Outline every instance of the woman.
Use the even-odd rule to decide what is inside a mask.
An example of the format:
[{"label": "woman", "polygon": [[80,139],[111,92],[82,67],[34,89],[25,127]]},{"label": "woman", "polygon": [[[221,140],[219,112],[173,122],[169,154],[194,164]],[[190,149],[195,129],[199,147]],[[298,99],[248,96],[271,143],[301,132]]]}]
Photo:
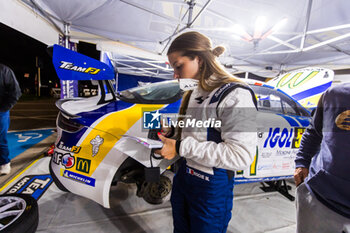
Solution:
[{"label": "woman", "polygon": [[180,115],[186,115],[184,119],[192,122],[207,121],[211,122],[215,120],[216,125],[194,124],[198,127],[179,128],[178,140],[171,139],[158,134],[164,145],[162,149],[155,152],[167,159],[172,159],[178,154],[184,159],[177,173],[174,178],[171,199],[174,223],[174,232],[226,232],[231,215],[234,182],[233,171],[245,169],[251,164],[256,151],[255,98],[250,88],[226,72],[215,59],[225,50],[222,46],[211,49],[211,41],[205,36],[197,32],[187,32],[176,38],[170,46],[167,54],[170,63],[174,70],[174,78],[198,80],[198,87],[184,95],[180,109]]}]

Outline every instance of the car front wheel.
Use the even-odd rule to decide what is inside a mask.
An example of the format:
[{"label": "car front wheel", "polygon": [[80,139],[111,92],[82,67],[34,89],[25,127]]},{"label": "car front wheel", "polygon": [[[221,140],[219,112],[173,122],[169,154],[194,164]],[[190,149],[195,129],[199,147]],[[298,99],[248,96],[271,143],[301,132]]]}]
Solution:
[{"label": "car front wheel", "polygon": [[37,201],[32,197],[28,195],[22,194],[5,194],[0,196],[0,233],[13,233],[22,232],[31,233],[36,231],[38,224],[39,217]]}]

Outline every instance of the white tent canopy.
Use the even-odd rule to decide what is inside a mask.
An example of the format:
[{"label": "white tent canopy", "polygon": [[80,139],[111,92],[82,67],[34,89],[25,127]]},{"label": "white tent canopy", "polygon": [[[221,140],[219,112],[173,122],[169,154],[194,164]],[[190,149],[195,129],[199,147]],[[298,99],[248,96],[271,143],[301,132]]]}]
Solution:
[{"label": "white tent canopy", "polygon": [[[108,41],[118,41],[156,54],[164,55],[157,60],[163,60],[169,43],[177,34],[190,30],[199,31],[209,36],[212,40],[214,45],[224,45],[227,49],[220,61],[233,72],[238,71],[246,71],[265,76],[271,77],[283,70],[288,70],[308,66],[321,66],[336,69],[348,68],[350,64],[350,16],[348,12],[350,8],[350,0],[248,0],[146,0],[59,0],[22,0],[35,12],[44,16],[49,19],[56,29],[62,33],[66,33],[65,26],[69,26],[71,38],[79,40],[92,41],[102,44]],[[265,20],[265,27],[257,27],[257,20],[261,24]],[[118,52],[113,52],[114,59],[118,60]],[[128,60],[123,57],[124,65],[129,65]],[[162,67],[166,70],[167,66],[163,63]],[[283,21],[284,25],[276,29]]]},{"label": "white tent canopy", "polygon": [[57,43],[59,36],[57,30],[50,25],[47,21],[35,14],[27,7],[20,1],[14,1],[0,1],[0,7],[1,11],[0,18],[0,22],[31,37],[41,42],[46,44],[50,44]]}]

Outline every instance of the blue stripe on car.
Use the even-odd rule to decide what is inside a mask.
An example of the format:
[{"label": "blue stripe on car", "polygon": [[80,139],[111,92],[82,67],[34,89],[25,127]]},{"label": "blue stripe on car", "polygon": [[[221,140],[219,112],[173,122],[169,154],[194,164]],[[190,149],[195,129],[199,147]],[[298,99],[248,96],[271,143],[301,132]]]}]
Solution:
[{"label": "blue stripe on car", "polygon": [[294,116],[294,120],[295,118],[303,127],[307,127],[310,123],[310,119],[306,117],[298,116]]},{"label": "blue stripe on car", "polygon": [[300,124],[297,122],[299,121],[297,121],[291,117],[281,114],[276,114],[284,118],[290,125],[290,126],[295,127],[300,127]]},{"label": "blue stripe on car", "polygon": [[114,112],[120,111],[128,108],[134,105],[134,103],[129,103],[121,101],[115,101],[110,103],[92,111],[79,113],[80,114],[76,114],[82,117],[80,118],[75,119],[77,122],[86,126],[90,126],[98,119],[104,116],[109,113]]},{"label": "blue stripe on car", "polygon": [[324,84],[307,90],[299,93],[292,96],[294,99],[299,100],[324,92],[325,90],[331,86],[332,82],[329,82]]}]

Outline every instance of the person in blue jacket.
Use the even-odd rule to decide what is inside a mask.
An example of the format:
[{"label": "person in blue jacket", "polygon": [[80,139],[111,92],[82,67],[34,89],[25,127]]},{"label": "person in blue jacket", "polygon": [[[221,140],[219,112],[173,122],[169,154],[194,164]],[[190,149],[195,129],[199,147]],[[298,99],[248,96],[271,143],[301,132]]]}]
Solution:
[{"label": "person in blue jacket", "polygon": [[298,233],[304,233],[340,232],[344,231],[349,232],[350,228],[350,83],[346,83],[338,86],[332,87],[325,92],[320,99],[310,125],[303,134],[300,147],[295,160],[296,167],[294,177],[296,185],[297,229]]},{"label": "person in blue jacket", "polygon": [[[177,140],[165,137],[159,133],[159,138],[163,141],[164,145],[162,149],[155,152],[167,159],[173,159],[177,154],[184,159],[174,178],[171,199],[173,218],[174,232],[184,232],[217,233],[226,232],[231,216],[233,201],[234,171],[246,169],[251,164],[255,155],[257,142],[256,125],[256,114],[255,97],[251,89],[245,84],[225,71],[216,59],[225,49],[221,47],[212,48],[210,39],[198,32],[186,32],[177,37],[170,46],[167,53],[169,61],[174,70],[174,77],[178,79],[188,79],[198,84],[192,91],[188,91],[183,97],[180,109],[180,116],[187,127],[179,127]],[[215,122],[215,125],[202,125],[206,121]]]},{"label": "person in blue jacket", "polygon": [[10,166],[9,151],[7,139],[7,133],[9,126],[10,120],[9,111],[15,104],[21,95],[21,91],[19,85],[13,72],[9,67],[4,65],[0,63],[0,175],[5,175],[10,173],[11,168]]}]

